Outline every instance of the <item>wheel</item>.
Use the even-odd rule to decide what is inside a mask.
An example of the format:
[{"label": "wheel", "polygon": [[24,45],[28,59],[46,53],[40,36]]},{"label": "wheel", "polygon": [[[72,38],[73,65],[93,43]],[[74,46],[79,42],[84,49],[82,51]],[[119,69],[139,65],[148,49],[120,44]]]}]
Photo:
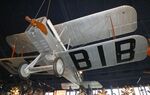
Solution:
[{"label": "wheel", "polygon": [[64,63],[61,58],[57,58],[53,65],[54,70],[54,74],[59,77],[61,77],[63,74],[65,70],[65,66]]},{"label": "wheel", "polygon": [[28,79],[30,76],[30,74],[26,72],[25,71],[24,69],[29,65],[26,63],[24,63],[20,65],[19,68],[18,72],[20,77],[24,79]]}]

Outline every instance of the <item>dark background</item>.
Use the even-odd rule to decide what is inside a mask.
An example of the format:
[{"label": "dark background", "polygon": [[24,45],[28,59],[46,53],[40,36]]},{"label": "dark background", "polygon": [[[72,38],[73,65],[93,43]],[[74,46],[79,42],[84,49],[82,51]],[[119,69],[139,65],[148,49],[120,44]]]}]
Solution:
[{"label": "dark background", "polygon": [[[148,0],[51,0],[50,8],[49,12],[48,17],[52,21],[54,25],[60,23],[71,20],[76,18],[105,10],[119,6],[124,5],[130,5],[134,7],[137,11],[138,19],[138,28],[135,32],[135,34],[137,34],[142,35],[149,39],[150,33],[150,1]],[[2,0],[0,3],[0,56],[1,58],[8,57],[11,55],[11,50],[5,40],[6,36],[14,34],[23,32],[27,28],[28,24],[24,19],[25,16],[29,16],[33,18],[34,18],[37,13],[38,10],[44,0]],[[104,87],[108,88],[112,85],[113,86],[123,86],[126,84],[137,86],[138,84],[147,85],[149,82],[150,78],[150,74],[146,74],[142,72],[145,70],[149,70],[150,66],[150,60],[148,56],[146,59],[142,61],[115,67],[107,68],[104,69],[85,72],[83,73],[84,79],[85,80],[96,80],[101,82],[104,86]],[[63,82],[68,82],[63,78],[57,78],[54,76],[50,76],[48,75],[44,76],[34,75],[30,78],[35,84],[40,82],[45,83],[55,88],[55,89],[60,88],[60,83]],[[0,67],[0,78],[2,82],[5,82],[9,84],[17,83],[21,81],[23,81],[17,76],[19,75],[11,75],[2,67]],[[37,17],[45,16],[47,12],[47,8],[49,1],[50,0],[46,0],[42,8]],[[137,81],[141,76],[141,80],[137,85]]]}]

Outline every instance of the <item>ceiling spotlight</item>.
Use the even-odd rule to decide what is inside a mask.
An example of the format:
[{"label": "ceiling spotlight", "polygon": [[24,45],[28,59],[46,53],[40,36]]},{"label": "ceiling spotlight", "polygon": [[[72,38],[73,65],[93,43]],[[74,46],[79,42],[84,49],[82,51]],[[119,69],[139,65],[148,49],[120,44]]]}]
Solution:
[{"label": "ceiling spotlight", "polygon": [[10,73],[9,77],[13,77],[12,73],[11,75]]},{"label": "ceiling spotlight", "polygon": [[79,71],[80,74],[84,73],[82,72],[84,71]]},{"label": "ceiling spotlight", "polygon": [[20,91],[19,87],[15,86],[16,87],[12,87],[10,91],[11,95],[20,95]]}]

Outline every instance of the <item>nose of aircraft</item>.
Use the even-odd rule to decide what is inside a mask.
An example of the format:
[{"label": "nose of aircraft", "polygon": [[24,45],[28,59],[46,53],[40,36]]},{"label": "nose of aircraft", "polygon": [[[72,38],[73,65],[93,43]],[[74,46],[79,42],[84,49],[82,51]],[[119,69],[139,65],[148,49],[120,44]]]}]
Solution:
[{"label": "nose of aircraft", "polygon": [[25,20],[31,24],[33,26],[35,26],[41,30],[41,32],[45,34],[46,36],[48,33],[47,28],[46,27],[43,23],[36,20],[37,19],[31,19],[28,15],[27,17],[26,15]]}]

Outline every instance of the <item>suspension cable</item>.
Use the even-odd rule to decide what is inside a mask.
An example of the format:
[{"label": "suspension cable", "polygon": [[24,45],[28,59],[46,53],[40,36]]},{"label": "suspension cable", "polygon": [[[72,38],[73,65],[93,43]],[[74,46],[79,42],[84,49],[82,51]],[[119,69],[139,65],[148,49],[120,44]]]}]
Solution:
[{"label": "suspension cable", "polygon": [[51,0],[49,0],[48,6],[47,9],[46,17],[48,18],[50,6]]},{"label": "suspension cable", "polygon": [[35,16],[36,19],[38,15],[41,10],[41,9],[43,6],[46,0],[43,0],[43,1],[39,9],[38,10],[36,15]]}]

